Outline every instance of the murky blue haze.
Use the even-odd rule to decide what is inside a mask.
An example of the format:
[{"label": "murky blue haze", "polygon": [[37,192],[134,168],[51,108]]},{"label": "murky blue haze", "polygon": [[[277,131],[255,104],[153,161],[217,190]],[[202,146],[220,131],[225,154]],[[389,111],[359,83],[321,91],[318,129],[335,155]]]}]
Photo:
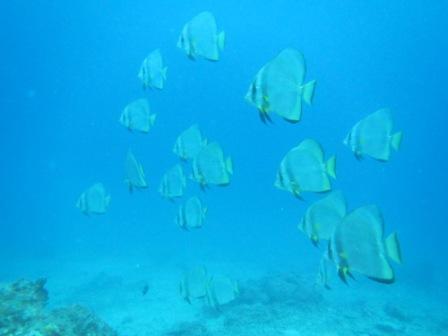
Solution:
[{"label": "murky blue haze", "polygon": [[[297,270],[313,276],[321,255],[296,228],[307,206],[321,195],[305,194],[305,203],[273,187],[275,173],[283,155],[302,140],[311,136],[321,142],[327,153],[337,155],[337,178],[334,187],[345,192],[350,209],[367,204],[376,204],[383,210],[387,232],[399,231],[405,263],[397,268],[397,283],[416,283],[416,287],[445,294],[448,276],[447,217],[447,127],[448,99],[446,79],[448,75],[447,1],[323,1],[140,1],[17,1],[0,3],[0,105],[1,121],[0,144],[1,163],[0,168],[0,256],[9,266],[17,260],[36,266],[36,274],[47,276],[38,266],[39,260],[78,260],[130,259],[132,263],[151,260],[158,264],[224,262],[266,268]],[[233,158],[235,174],[230,186],[201,192],[193,182],[189,182],[188,195],[201,195],[210,210],[203,229],[186,233],[173,223],[178,206],[161,198],[157,191],[162,174],[179,160],[171,151],[177,134],[197,122],[207,138],[218,141]],[[244,101],[246,91],[257,70],[285,47],[296,48],[304,53],[307,64],[307,78],[318,82],[313,106],[305,107],[301,122],[293,125],[275,117],[273,126],[261,124],[256,110]],[[368,159],[358,162],[341,141],[359,119],[383,106],[393,109],[396,130],[404,131],[402,147],[387,164]],[[225,29],[227,40],[220,62],[191,61],[176,46],[177,37],[184,23],[203,10],[214,12],[219,29]],[[146,96],[157,116],[156,126],[146,135],[129,133],[117,122],[123,107],[132,100]],[[166,89],[160,91],[143,91],[136,76],[143,57],[159,47],[168,68]],[[104,216],[85,217],[75,206],[79,193],[97,181],[103,182],[112,196],[111,206]],[[150,189],[130,195],[124,183],[124,161],[129,147],[143,163]],[[13,273],[3,269],[1,281],[28,275],[29,269],[16,266]]]}]

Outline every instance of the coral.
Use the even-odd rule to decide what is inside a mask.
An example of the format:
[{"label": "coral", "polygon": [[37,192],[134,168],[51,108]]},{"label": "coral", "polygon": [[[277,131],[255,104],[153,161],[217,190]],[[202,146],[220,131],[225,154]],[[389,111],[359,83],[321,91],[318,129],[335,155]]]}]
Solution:
[{"label": "coral", "polygon": [[48,294],[44,287],[46,282],[45,278],[33,282],[22,280],[13,283],[0,286],[0,335],[21,335],[21,331],[30,328],[33,322],[42,318],[43,311],[48,299]]},{"label": "coral", "polygon": [[106,323],[102,321],[86,308],[77,305],[48,311],[45,309],[48,299],[48,294],[45,288],[46,281],[43,278],[34,282],[21,280],[11,284],[0,286],[0,336],[116,336],[116,334]]}]

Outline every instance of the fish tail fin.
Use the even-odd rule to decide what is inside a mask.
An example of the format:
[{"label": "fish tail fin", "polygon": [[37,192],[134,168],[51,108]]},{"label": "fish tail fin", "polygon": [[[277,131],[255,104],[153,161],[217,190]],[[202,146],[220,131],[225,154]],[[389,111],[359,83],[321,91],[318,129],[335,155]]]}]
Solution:
[{"label": "fish tail fin", "polygon": [[152,114],[151,116],[150,114],[149,120],[150,118],[150,123],[153,125],[155,122],[157,114],[156,116],[156,114]]},{"label": "fish tail fin", "polygon": [[397,151],[399,150],[402,140],[403,134],[404,133],[400,131],[392,135],[391,140],[391,145],[394,150]]},{"label": "fish tail fin", "polygon": [[337,157],[333,156],[327,161],[326,166],[326,170],[327,174],[333,178],[334,179],[336,179],[336,158]]},{"label": "fish tail fin", "polygon": [[226,32],[222,31],[218,34],[217,41],[218,47],[221,52],[224,48],[225,44],[225,33]]},{"label": "fish tail fin", "polygon": [[397,234],[396,233],[392,233],[386,238],[385,243],[386,250],[387,254],[391,260],[392,259],[395,262],[401,264],[402,262],[402,257],[401,252],[400,245]]},{"label": "fish tail fin", "polygon": [[301,87],[302,91],[302,97],[306,104],[311,105],[313,100],[316,83],[316,80],[313,80],[305,84]]},{"label": "fish tail fin", "polygon": [[229,172],[227,173],[233,174],[233,165],[231,157],[228,157],[226,160],[226,170]]}]

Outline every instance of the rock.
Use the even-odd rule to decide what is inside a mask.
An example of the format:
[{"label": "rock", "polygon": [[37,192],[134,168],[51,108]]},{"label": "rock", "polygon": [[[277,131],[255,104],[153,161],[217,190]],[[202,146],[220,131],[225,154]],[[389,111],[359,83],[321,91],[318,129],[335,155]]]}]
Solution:
[{"label": "rock", "polygon": [[41,279],[33,282],[31,281],[21,280],[13,283],[0,286],[0,336],[114,336],[117,334],[104,322],[97,317],[89,310],[80,306],[74,306],[47,311],[45,308],[48,300],[48,293],[45,288],[46,279]]}]

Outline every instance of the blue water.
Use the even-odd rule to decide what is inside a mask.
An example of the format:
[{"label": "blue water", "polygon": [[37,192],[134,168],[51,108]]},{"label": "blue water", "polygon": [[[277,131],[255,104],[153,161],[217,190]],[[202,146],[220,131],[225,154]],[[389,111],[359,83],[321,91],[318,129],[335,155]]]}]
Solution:
[{"label": "blue water", "polygon": [[[321,196],[307,194],[302,202],[273,187],[277,167],[284,154],[303,139],[310,137],[317,139],[329,154],[337,154],[337,180],[333,186],[344,191],[351,209],[366,204],[377,204],[383,211],[387,232],[397,231],[400,237],[405,263],[397,268],[397,282],[415,281],[423,288],[435,285],[433,278],[448,277],[446,210],[447,164],[446,149],[448,54],[447,24],[448,3],[441,0],[426,2],[416,0],[378,1],[192,1],[17,1],[0,3],[0,109],[1,113],[0,152],[2,158],[0,168],[0,254],[3,260],[32,260],[59,258],[124,258],[132,254],[157,259],[162,264],[174,259],[183,260],[186,264],[208,260],[294,268],[306,263],[305,272],[315,273],[320,254],[296,229],[298,222],[309,203]],[[187,195],[201,195],[210,210],[203,229],[187,234],[174,224],[177,205],[162,199],[157,191],[162,174],[178,161],[172,150],[177,134],[197,122],[206,137],[218,141],[233,159],[235,173],[230,187],[211,189],[204,194],[191,181]],[[318,82],[313,106],[305,107],[301,122],[292,125],[276,117],[272,126],[259,122],[256,110],[244,101],[246,91],[257,70],[287,46],[303,51],[307,64],[307,78]],[[382,107],[391,107],[397,129],[405,132],[402,147],[387,164],[368,159],[358,162],[341,141],[357,120]],[[214,12],[219,30],[226,30],[227,43],[219,62],[191,61],[176,46],[177,37],[184,23],[203,10]],[[147,96],[157,117],[155,128],[147,135],[129,133],[117,122],[123,107],[132,100]],[[144,92],[136,76],[142,59],[155,48],[160,48],[168,69],[166,89]],[[112,196],[111,207],[105,216],[86,217],[74,206],[79,194],[96,181],[102,181]],[[150,189],[130,195],[124,183],[124,160],[130,147],[145,167]]]}]

